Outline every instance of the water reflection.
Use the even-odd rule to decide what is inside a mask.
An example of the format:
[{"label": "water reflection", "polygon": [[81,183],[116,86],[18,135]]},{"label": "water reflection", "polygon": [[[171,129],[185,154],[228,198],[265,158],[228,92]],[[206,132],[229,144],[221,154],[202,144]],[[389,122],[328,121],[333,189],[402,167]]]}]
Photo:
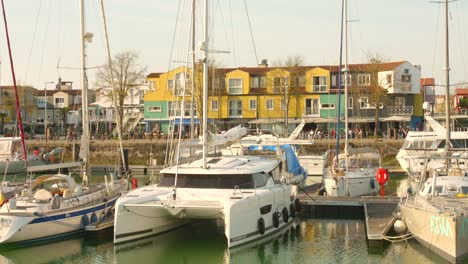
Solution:
[{"label": "water reflection", "polygon": [[38,246],[0,251],[0,263],[128,263],[179,263],[183,264],[214,263],[234,264],[263,263],[281,264],[285,263],[298,264],[318,263],[322,264],[331,263],[448,263],[441,258],[415,241],[404,242],[387,245],[384,249],[375,253],[369,253],[366,240],[364,221],[354,220],[339,220],[305,219],[264,242],[260,241],[256,243],[228,250],[222,227],[214,221],[197,222],[168,233],[146,239],[114,246],[111,232],[96,236],[86,236]]}]

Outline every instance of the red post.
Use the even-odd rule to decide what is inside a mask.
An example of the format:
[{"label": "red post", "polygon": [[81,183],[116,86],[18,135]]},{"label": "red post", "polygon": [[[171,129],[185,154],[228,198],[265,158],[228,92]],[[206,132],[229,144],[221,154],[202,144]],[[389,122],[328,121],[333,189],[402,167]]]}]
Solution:
[{"label": "red post", "polygon": [[380,196],[382,196],[383,198],[384,194],[384,184],[380,184],[381,188],[380,192]]},{"label": "red post", "polygon": [[380,195],[383,196],[384,196],[384,185],[387,181],[389,177],[389,174],[387,170],[383,168],[379,168],[376,174],[376,179],[379,184],[381,188]]}]

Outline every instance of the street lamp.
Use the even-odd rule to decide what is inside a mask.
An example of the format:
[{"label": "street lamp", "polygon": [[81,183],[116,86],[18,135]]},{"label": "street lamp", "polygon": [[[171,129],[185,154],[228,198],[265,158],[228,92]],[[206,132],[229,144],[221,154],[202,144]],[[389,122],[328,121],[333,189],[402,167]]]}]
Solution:
[{"label": "street lamp", "polygon": [[55,82],[51,81],[49,82],[45,82],[44,89],[44,132],[46,143],[48,139],[47,130],[47,94],[46,92],[47,84],[52,84]]}]

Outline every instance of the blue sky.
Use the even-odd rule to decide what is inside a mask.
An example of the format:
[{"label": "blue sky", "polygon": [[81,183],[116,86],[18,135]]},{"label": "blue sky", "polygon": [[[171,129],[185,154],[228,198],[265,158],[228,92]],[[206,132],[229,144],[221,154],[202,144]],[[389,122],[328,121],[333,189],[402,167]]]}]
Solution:
[{"label": "blue sky", "polygon": [[[412,63],[422,65],[422,77],[435,77],[437,83],[444,84],[444,64],[443,5],[424,0],[349,0],[348,18],[357,21],[349,23],[349,63],[366,63],[370,54],[378,54],[390,61],[408,60]],[[79,0],[16,0],[5,1],[17,78],[20,84],[30,84],[40,89],[44,88],[46,82],[55,81],[59,75],[65,80],[73,81],[79,87],[79,71],[71,69],[57,70],[57,66],[79,68]],[[258,60],[266,59],[270,62],[292,55],[303,56],[307,65],[338,64],[339,56],[340,0],[290,0],[246,0],[251,23]],[[148,72],[163,72],[180,65],[180,61],[186,61],[188,51],[187,44],[188,35],[187,25],[190,0],[107,0],[105,4],[112,53],[131,49],[138,52],[141,64],[147,66]],[[224,67],[255,66],[257,62],[252,43],[243,0],[217,0],[212,2],[215,11],[211,41],[213,49],[229,51],[229,54],[217,54],[215,60]],[[468,2],[461,0],[450,4],[451,58],[451,83],[468,82],[468,29]],[[88,68],[106,63],[99,0],[86,0],[87,30],[94,33],[96,39],[87,47]],[[3,23],[0,38],[0,53],[1,59],[0,84],[10,86],[11,80]],[[178,6],[180,13],[179,24],[175,28]],[[91,70],[88,74],[92,84],[95,72]],[[171,45],[175,34],[175,46]]]}]

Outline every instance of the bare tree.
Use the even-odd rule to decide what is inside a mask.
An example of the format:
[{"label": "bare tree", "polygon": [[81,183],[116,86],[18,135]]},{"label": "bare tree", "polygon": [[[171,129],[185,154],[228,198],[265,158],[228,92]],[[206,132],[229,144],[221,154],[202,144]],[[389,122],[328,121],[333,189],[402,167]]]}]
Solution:
[{"label": "bare tree", "polygon": [[272,79],[268,80],[273,88],[274,92],[281,96],[281,103],[283,107],[284,115],[284,133],[287,134],[289,114],[288,111],[291,101],[295,97],[303,91],[306,86],[306,82],[305,73],[307,68],[303,66],[304,62],[304,58],[301,56],[296,55],[292,56],[287,56],[284,60],[280,59],[273,61],[273,67],[277,67],[280,71],[273,75]]},{"label": "bare tree", "polygon": [[[123,51],[115,55],[112,61],[112,75],[110,71],[110,66],[106,64],[106,67],[99,68],[96,77],[97,86],[104,87],[110,87],[108,90],[103,89],[104,95],[112,99],[115,92],[117,103],[117,109],[120,119],[120,124],[122,124],[124,111],[124,99],[128,96],[132,89],[139,89],[139,85],[145,80],[146,67],[141,65],[139,62],[139,58],[137,53],[133,51]],[[111,75],[113,78],[114,87],[111,87]]]}]

